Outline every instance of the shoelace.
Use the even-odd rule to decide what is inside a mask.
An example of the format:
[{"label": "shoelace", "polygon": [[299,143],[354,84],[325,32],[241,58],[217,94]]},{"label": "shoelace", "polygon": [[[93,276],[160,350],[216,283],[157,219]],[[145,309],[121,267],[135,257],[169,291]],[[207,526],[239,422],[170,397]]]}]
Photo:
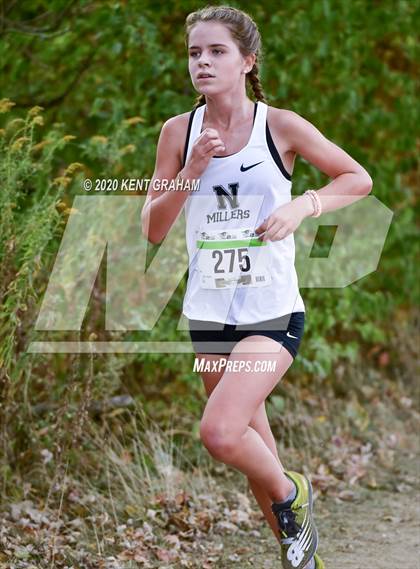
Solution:
[{"label": "shoelace", "polygon": [[296,519],[296,515],[291,508],[287,508],[278,512],[278,518],[279,524],[282,530],[287,536],[288,538],[292,537],[293,538],[297,536],[301,529],[301,527],[297,524]]},{"label": "shoelace", "polygon": [[[285,533],[287,537],[280,540],[284,543],[288,544],[292,543],[298,536],[302,528],[297,524],[296,519],[296,512],[291,509],[291,507],[285,508],[280,506],[279,504],[275,503],[272,507],[273,512],[276,516],[278,520],[281,531]],[[294,509],[302,509],[308,507],[310,503],[306,503]]]}]

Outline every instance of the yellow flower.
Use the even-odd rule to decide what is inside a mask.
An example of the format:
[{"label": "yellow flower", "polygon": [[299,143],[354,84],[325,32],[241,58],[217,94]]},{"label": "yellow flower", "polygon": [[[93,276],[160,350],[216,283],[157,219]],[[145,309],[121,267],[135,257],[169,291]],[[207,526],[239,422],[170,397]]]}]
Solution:
[{"label": "yellow flower", "polygon": [[141,122],[146,122],[144,121],[146,120],[139,116],[135,116],[124,120],[124,123],[128,125],[133,125],[137,124]]},{"label": "yellow flower", "polygon": [[79,210],[73,207],[72,207],[65,209],[63,212],[63,214],[67,215],[74,214],[78,214],[80,213]]},{"label": "yellow flower", "polygon": [[44,125],[44,121],[43,117],[38,115],[37,117],[36,115],[32,121],[32,124],[35,125],[40,125],[40,126]]},{"label": "yellow flower", "polygon": [[31,139],[29,138],[24,136],[19,138],[12,144],[11,149],[12,151],[19,150],[21,149],[25,142],[29,141]]},{"label": "yellow flower", "polygon": [[134,153],[136,149],[135,145],[131,144],[129,144],[124,147],[120,149],[120,154],[123,155],[124,155],[128,153]]},{"label": "yellow flower", "polygon": [[5,113],[9,111],[16,103],[15,103],[11,101],[7,98],[4,98],[0,100],[0,113]]},{"label": "yellow flower", "polygon": [[61,186],[67,187],[71,180],[71,178],[64,176],[58,176],[60,177],[56,177],[52,182],[52,185],[63,185]]},{"label": "yellow flower", "polygon": [[96,135],[92,137],[91,136],[91,141],[94,142],[102,143],[104,144],[108,142],[108,138],[104,136],[100,135]]},{"label": "yellow flower", "polygon": [[70,141],[76,138],[76,136],[72,135],[66,135],[62,137],[62,140],[66,142]]},{"label": "yellow flower", "polygon": [[80,163],[76,162],[74,163],[72,163],[66,168],[65,173],[67,175],[72,175],[75,171],[83,169],[84,165]]},{"label": "yellow flower", "polygon": [[31,117],[39,114],[44,108],[40,106],[33,106],[28,112],[28,116]]},{"label": "yellow flower", "polygon": [[43,140],[32,147],[32,151],[35,152],[41,150],[46,146],[46,145],[51,144],[51,140]]},{"label": "yellow flower", "polygon": [[56,208],[59,210],[63,210],[67,208],[68,207],[67,204],[63,201],[58,201],[56,204]]}]

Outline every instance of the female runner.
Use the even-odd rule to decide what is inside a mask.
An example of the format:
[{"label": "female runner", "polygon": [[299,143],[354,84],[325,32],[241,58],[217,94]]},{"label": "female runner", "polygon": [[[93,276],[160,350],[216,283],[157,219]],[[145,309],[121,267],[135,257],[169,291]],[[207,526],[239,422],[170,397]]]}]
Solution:
[{"label": "female runner", "polygon": [[[189,274],[183,306],[196,356],[206,364],[202,376],[208,398],[201,422],[200,433],[203,443],[214,458],[236,468],[246,475],[256,499],[281,546],[281,558],[284,569],[321,569],[325,566],[317,553],[318,536],[312,513],[313,498],[310,481],[304,475],[283,469],[265,410],[265,400],[285,374],[296,356],[304,329],[305,306],[299,292],[294,262],[294,232],[305,218],[344,207],[370,193],[372,181],[365,169],[345,152],[323,136],[315,126],[293,111],[268,106],[258,76],[261,53],[261,38],[255,22],[243,11],[226,6],[208,6],[188,15],[186,24],[189,70],[193,86],[200,94],[193,110],[171,118],[164,123],[159,139],[155,168],[142,214],[143,234],[153,243],[161,243],[184,208],[189,259]],[[317,191],[310,190],[291,200],[291,175],[297,153],[334,180]],[[154,180],[164,179],[187,184],[199,179],[199,190],[178,191],[152,190]],[[247,97],[247,79],[253,91],[255,103]],[[269,361],[275,364],[274,369],[261,365]]]}]

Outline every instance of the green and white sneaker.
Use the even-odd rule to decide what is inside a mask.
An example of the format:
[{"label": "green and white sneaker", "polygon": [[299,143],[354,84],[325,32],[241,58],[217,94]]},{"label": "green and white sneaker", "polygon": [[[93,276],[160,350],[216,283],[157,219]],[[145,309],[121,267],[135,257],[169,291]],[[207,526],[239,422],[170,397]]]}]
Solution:
[{"label": "green and white sneaker", "polygon": [[[313,518],[313,495],[310,481],[303,475],[298,473],[289,471],[284,473],[295,483],[297,490],[296,498],[292,501],[280,503],[274,502],[271,507],[273,513],[276,517],[278,522],[280,532],[282,565],[283,569],[304,569],[316,552],[318,544],[318,533]],[[317,556],[316,563],[316,569],[324,568],[322,561]]]}]

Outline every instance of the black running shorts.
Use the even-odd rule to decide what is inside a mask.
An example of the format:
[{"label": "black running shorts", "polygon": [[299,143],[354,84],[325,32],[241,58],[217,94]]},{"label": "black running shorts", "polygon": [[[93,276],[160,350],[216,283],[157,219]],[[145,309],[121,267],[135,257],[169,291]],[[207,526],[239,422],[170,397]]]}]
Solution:
[{"label": "black running shorts", "polygon": [[[225,324],[217,322],[189,319],[189,330],[192,343],[196,353],[209,354],[229,355],[236,343],[248,336],[256,334],[266,336],[273,339],[283,345],[295,359],[304,331],[304,326],[305,312],[294,312],[274,319],[243,325]],[[219,345],[210,345],[215,342]]]}]

